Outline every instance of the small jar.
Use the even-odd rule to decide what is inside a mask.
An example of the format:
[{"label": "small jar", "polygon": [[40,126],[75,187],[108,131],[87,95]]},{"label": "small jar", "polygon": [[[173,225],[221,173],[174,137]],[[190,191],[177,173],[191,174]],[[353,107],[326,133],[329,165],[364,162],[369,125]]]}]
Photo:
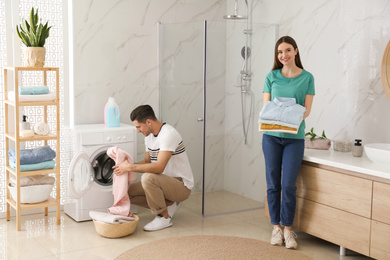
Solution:
[{"label": "small jar", "polygon": [[335,140],[333,144],[333,148],[335,151],[344,152],[351,152],[353,147],[353,142],[348,140]]},{"label": "small jar", "polygon": [[363,154],[363,147],[361,143],[363,141],[359,139],[355,139],[355,143],[352,150],[352,155],[355,157],[361,157]]}]

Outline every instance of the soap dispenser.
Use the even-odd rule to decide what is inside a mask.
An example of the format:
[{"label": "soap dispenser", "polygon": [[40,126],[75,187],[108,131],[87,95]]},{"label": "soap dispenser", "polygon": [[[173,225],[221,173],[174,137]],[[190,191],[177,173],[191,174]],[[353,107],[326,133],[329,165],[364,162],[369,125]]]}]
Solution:
[{"label": "soap dispenser", "polygon": [[361,157],[363,153],[363,147],[361,143],[363,141],[359,139],[355,139],[355,143],[352,150],[352,153],[354,157]]},{"label": "soap dispenser", "polygon": [[19,126],[20,130],[30,130],[30,124],[31,123],[27,122],[27,116],[25,115],[23,115],[23,119],[22,122],[20,122]]}]

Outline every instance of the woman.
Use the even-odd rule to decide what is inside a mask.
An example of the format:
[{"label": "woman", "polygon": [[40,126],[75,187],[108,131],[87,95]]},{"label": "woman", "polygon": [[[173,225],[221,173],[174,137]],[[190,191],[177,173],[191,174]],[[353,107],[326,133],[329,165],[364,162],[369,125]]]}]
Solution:
[{"label": "woman", "polygon": [[[272,70],[266,77],[263,93],[263,104],[274,99],[276,97],[295,98],[297,104],[304,106],[306,110],[299,128],[297,134],[274,132],[264,132],[263,137],[262,146],[265,160],[267,188],[267,198],[271,223],[274,227],[271,240],[271,245],[282,245],[284,240],[286,248],[297,249],[296,235],[292,230],[296,204],[296,181],[300,168],[304,153],[305,122],[304,119],[309,116],[315,92],[314,87],[314,79],[311,73],[303,69],[297,45],[294,39],[288,36],[283,36],[276,42],[275,51],[274,64]],[[284,225],[284,231],[281,229]]]}]

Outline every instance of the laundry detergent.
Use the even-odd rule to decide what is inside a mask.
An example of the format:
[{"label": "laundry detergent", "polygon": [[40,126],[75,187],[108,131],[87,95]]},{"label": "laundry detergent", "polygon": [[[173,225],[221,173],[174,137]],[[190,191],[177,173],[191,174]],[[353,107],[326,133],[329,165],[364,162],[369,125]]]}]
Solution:
[{"label": "laundry detergent", "polygon": [[105,106],[104,113],[104,121],[106,126],[109,127],[119,127],[120,125],[120,111],[119,107],[115,101],[116,100],[112,97],[109,97],[109,99]]}]

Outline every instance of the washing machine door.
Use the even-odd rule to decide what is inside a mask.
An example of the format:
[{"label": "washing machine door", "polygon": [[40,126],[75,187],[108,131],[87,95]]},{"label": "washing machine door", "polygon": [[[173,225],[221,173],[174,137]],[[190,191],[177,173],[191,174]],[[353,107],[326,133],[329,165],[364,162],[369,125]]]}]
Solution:
[{"label": "washing machine door", "polygon": [[70,194],[73,198],[78,199],[82,197],[92,186],[94,181],[93,177],[94,175],[94,170],[91,164],[89,156],[84,152],[78,152],[72,160],[70,164],[68,176],[69,176],[68,183]]}]

